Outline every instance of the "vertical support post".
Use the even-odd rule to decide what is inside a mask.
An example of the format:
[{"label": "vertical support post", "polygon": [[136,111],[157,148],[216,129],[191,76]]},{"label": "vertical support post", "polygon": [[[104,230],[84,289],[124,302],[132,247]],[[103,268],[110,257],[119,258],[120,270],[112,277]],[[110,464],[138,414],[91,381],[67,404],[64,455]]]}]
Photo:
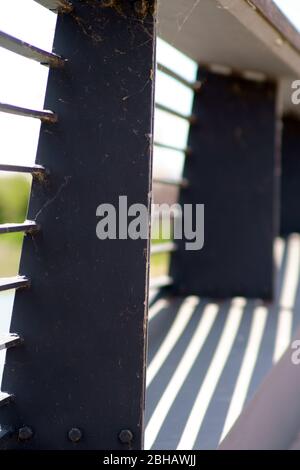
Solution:
[{"label": "vertical support post", "polygon": [[180,200],[181,204],[205,204],[204,248],[199,251],[185,251],[185,241],[179,243],[178,250],[174,253],[171,265],[171,274],[175,283],[175,289],[183,294],[192,294],[222,298],[238,295],[252,297],[272,298],[273,289],[273,242],[277,227],[277,219],[279,212],[276,177],[279,163],[279,143],[276,121],[276,87],[275,83],[252,81],[239,76],[217,74],[200,68],[198,77],[202,84],[201,92],[195,95],[193,114],[197,117],[197,124],[191,126],[189,141],[192,153],[186,160],[184,175],[189,181],[189,186],[181,190]]},{"label": "vertical support post", "polygon": [[300,208],[299,204],[300,196],[300,119],[291,115],[290,115],[283,118],[282,151],[282,166],[281,189],[281,216],[280,231],[282,235],[288,235],[294,232],[300,232]]},{"label": "vertical support post", "polygon": [[53,49],[68,60],[64,68],[50,70],[45,107],[56,112],[59,120],[56,124],[42,124],[36,161],[51,171],[47,185],[33,185],[28,218],[38,221],[43,232],[34,239],[25,238],[20,270],[31,278],[31,290],[17,291],[10,330],[20,333],[25,345],[8,352],[2,388],[15,395],[15,403],[1,409],[0,422],[18,428],[25,425],[32,429],[34,435],[24,443],[14,437],[2,445],[8,448],[48,449],[138,449],[142,447],[143,429],[146,328],[149,240],[116,239],[99,240],[96,235],[96,226],[100,219],[96,217],[97,207],[103,203],[113,204],[118,214],[119,195],[127,196],[129,204],[142,203],[150,213],[151,163],[153,104],[153,82],[155,37],[154,0],[148,1],[143,9],[139,2],[122,1],[111,7],[104,7],[107,1],[75,1],[72,14],[58,17]]}]

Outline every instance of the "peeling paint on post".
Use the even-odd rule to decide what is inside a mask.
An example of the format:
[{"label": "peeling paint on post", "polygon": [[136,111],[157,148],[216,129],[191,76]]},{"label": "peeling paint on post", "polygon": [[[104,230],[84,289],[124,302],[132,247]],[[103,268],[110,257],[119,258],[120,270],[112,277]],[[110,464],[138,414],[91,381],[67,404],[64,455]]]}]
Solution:
[{"label": "peeling paint on post", "polygon": [[[36,161],[51,172],[45,185],[33,184],[28,218],[38,222],[43,231],[34,238],[28,237],[24,243],[20,271],[31,278],[32,287],[16,294],[11,330],[20,334],[25,345],[7,354],[2,388],[16,396],[15,403],[1,409],[0,422],[19,430],[26,423],[32,430],[32,438],[24,443],[15,436],[2,444],[2,448],[55,449],[138,449],[142,447],[143,428],[147,292],[149,240],[99,240],[96,236],[96,208],[103,202],[116,204],[120,195],[127,195],[129,204],[140,203],[150,206],[153,103],[153,81],[155,37],[154,0],[146,2],[151,9],[141,16],[137,11],[135,2],[123,1],[122,10],[104,7],[101,1],[73,1],[74,9],[70,14],[59,16],[53,49],[68,60],[64,69],[50,70],[45,106],[57,114],[58,120],[56,124],[43,123]],[[82,437],[74,443],[68,436],[71,429],[79,429]],[[130,431],[131,439],[126,442],[119,437],[123,429]]]}]

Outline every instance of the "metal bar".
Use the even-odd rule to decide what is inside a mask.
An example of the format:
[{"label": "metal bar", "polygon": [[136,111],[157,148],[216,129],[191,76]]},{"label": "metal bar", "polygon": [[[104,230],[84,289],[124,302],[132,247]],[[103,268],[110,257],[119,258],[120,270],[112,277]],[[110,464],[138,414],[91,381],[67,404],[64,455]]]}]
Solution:
[{"label": "metal bar", "polygon": [[44,167],[40,165],[26,166],[10,164],[2,164],[1,162],[0,167],[0,171],[9,172],[24,173],[28,173],[33,175],[33,177],[41,177],[41,178],[45,177],[46,173],[46,171]]},{"label": "metal bar", "polygon": [[51,111],[43,110],[33,110],[26,108],[16,106],[5,103],[0,103],[0,112],[4,112],[10,114],[28,117],[40,119],[42,122],[51,123],[56,123],[57,121],[57,115]]},{"label": "metal bar", "polygon": [[73,10],[73,6],[70,1],[65,0],[35,0],[36,2],[52,11],[59,13],[69,13]]},{"label": "metal bar", "polygon": [[184,149],[165,144],[155,141],[154,144],[154,146],[161,148],[175,151],[184,153],[187,156],[191,154],[192,153],[191,148],[188,147]]},{"label": "metal bar", "polygon": [[23,339],[17,334],[7,333],[9,334],[1,335],[0,338],[0,350],[4,350],[10,348],[20,345],[23,341]]},{"label": "metal bar", "polygon": [[13,289],[26,288],[30,286],[30,282],[28,278],[25,276],[16,276],[14,277],[0,278],[0,291],[5,291]]},{"label": "metal bar", "polygon": [[149,288],[152,289],[156,289],[166,287],[173,285],[173,280],[171,277],[167,276],[159,276],[161,277],[157,277],[150,280],[150,283]]},{"label": "metal bar", "polygon": [[292,233],[300,233],[300,208],[298,203],[300,195],[300,162],[299,158],[300,142],[300,120],[298,116],[294,115],[288,115],[283,118],[282,149],[282,156],[281,160],[282,164],[281,179],[281,187],[280,194],[281,200],[280,207],[281,209],[280,214],[281,218],[280,223],[280,231],[281,235],[286,236]]},{"label": "metal bar", "polygon": [[176,246],[175,243],[169,242],[164,242],[166,243],[154,244],[151,247],[151,255],[154,255],[167,252],[173,252],[176,250]]},{"label": "metal bar", "polygon": [[4,392],[0,392],[0,407],[9,404],[13,399],[14,398],[13,395]]},{"label": "metal bar", "polygon": [[200,81],[190,82],[179,75],[175,72],[170,69],[166,66],[162,64],[158,63],[157,65],[157,69],[162,72],[171,77],[175,79],[182,84],[191,89],[195,92],[199,92],[201,88],[202,84]]},{"label": "metal bar", "polygon": [[187,188],[189,185],[189,183],[187,179],[176,180],[165,178],[160,178],[154,177],[153,179],[153,183],[160,184],[175,186],[177,186],[183,188]]},{"label": "metal bar", "polygon": [[28,220],[22,223],[12,223],[0,224],[0,234],[15,233],[19,232],[30,233],[36,232],[40,229],[38,225],[35,221]]},{"label": "metal bar", "polygon": [[34,60],[44,65],[47,65],[53,67],[61,67],[65,65],[65,60],[59,56],[53,53],[47,52],[27,43],[4,32],[0,30],[0,46],[12,52],[20,55],[26,58]]},{"label": "metal bar", "polygon": [[[16,293],[11,322],[11,331],[17,331],[26,341],[26,347],[7,351],[3,377],[3,390],[12,391],[17,398],[17,406],[2,407],[0,411],[0,423],[9,423],[16,429],[21,423],[30,425],[34,430],[34,438],[26,442],[26,449],[90,450],[94,449],[133,450],[142,448],[146,360],[146,324],[148,296],[149,239],[99,240],[96,231],[102,219],[95,214],[101,202],[115,203],[117,195],[126,194],[129,200],[145,206],[150,216],[151,161],[154,105],[153,100],[154,83],[149,78],[149,71],[154,69],[155,25],[155,1],[148,0],[142,20],[131,1],[117,2],[120,8],[101,8],[98,1],[75,1],[76,17],[69,15],[58,16],[53,48],[69,59],[67,74],[64,69],[50,69],[44,108],[53,109],[63,118],[57,133],[42,124],[36,162],[51,170],[51,182],[47,185],[33,185],[27,218],[37,221],[43,228],[43,235],[32,242],[28,236],[24,238],[20,271],[34,275],[33,289]],[[80,426],[83,438],[75,445],[67,437],[71,427]],[[16,438],[6,444],[11,449],[24,448]],[[132,139],[133,127],[141,138]],[[131,99],[124,100],[124,89]],[[112,90],[116,99],[112,99],[108,89]],[[65,333],[76,340],[68,341]],[[124,115],[127,119],[115,119]],[[124,331],[128,340],[124,342]]]},{"label": "metal bar", "polygon": [[158,103],[155,104],[156,109],[158,109],[165,112],[182,119],[186,120],[191,124],[195,124],[197,121],[196,117],[194,115],[188,116],[187,116],[168,107]]}]

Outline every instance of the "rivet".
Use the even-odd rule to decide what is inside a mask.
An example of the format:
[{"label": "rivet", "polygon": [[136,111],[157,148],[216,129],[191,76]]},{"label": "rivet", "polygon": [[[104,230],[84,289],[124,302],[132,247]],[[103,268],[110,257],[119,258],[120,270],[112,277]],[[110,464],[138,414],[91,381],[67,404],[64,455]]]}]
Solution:
[{"label": "rivet", "polygon": [[18,439],[21,441],[25,441],[31,439],[33,436],[33,430],[28,426],[22,426],[18,431]]},{"label": "rivet", "polygon": [[75,428],[71,428],[68,433],[68,437],[71,442],[75,443],[79,442],[82,438],[83,433],[82,432],[79,428],[73,427]]},{"label": "rivet", "polygon": [[130,444],[133,439],[133,433],[128,429],[123,429],[125,430],[121,430],[118,437],[119,437],[120,442],[124,444]]}]

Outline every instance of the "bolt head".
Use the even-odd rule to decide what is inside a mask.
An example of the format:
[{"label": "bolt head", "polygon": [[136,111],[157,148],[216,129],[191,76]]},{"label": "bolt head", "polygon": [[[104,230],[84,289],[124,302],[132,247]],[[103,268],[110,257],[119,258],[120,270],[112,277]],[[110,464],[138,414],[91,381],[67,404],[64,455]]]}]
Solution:
[{"label": "bolt head", "polygon": [[131,431],[127,429],[123,429],[125,430],[121,430],[119,434],[119,439],[121,443],[126,444],[130,444],[133,439],[133,435],[132,431]]},{"label": "bolt head", "polygon": [[33,436],[33,430],[28,426],[24,426],[20,428],[18,432],[18,439],[21,441],[25,441],[31,439]]},{"label": "bolt head", "polygon": [[68,437],[71,442],[75,443],[79,442],[82,438],[83,433],[82,433],[81,429],[74,427],[75,428],[71,428],[68,433]]}]

